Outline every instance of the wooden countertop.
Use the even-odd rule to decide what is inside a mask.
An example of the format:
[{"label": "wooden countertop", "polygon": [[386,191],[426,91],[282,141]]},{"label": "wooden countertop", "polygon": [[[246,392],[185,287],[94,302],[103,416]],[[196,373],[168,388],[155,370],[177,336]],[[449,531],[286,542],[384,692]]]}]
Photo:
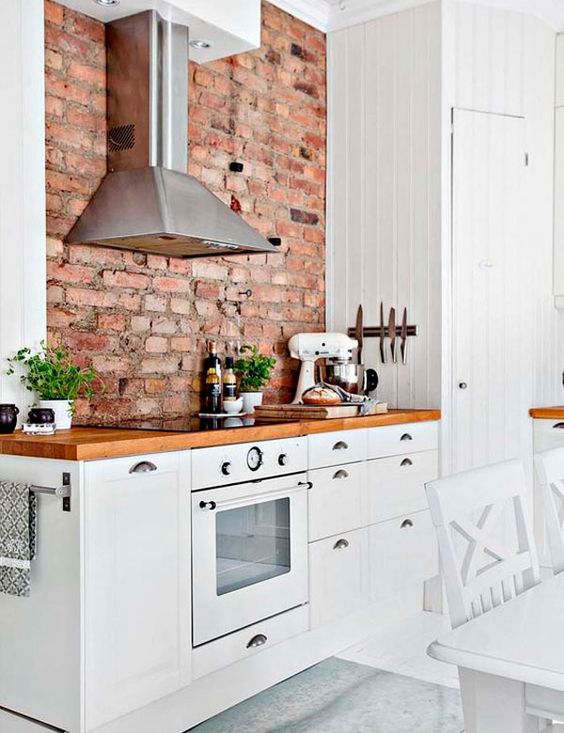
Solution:
[{"label": "wooden countertop", "polygon": [[529,413],[531,417],[538,419],[564,419],[564,406],[555,406],[551,407],[535,408],[530,409]]},{"label": "wooden countertop", "polygon": [[52,436],[28,436],[18,432],[11,435],[0,435],[0,454],[33,457],[81,461],[222,445],[280,438],[304,436],[309,434],[426,421],[440,420],[440,410],[424,410],[393,410],[386,414],[364,417],[292,422],[273,424],[264,423],[250,427],[188,432],[161,432],[123,429],[78,427],[59,432]]}]

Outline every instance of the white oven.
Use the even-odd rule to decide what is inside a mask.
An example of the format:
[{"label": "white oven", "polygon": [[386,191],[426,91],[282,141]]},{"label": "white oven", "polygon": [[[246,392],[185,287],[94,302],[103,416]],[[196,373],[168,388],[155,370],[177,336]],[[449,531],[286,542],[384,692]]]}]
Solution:
[{"label": "white oven", "polygon": [[[219,468],[225,482],[225,467],[240,462],[239,471],[258,476],[251,481],[194,491],[192,496],[193,632],[193,645],[197,646],[259,621],[308,602],[307,539],[307,480],[305,471],[281,476],[263,476],[269,469],[282,472],[287,464],[289,471],[292,455],[287,441],[268,441],[272,444],[285,442],[284,451],[274,456],[273,446],[262,443],[258,445],[230,446],[231,458],[216,452]],[[215,458],[213,453],[206,465],[207,471]],[[294,468],[299,464],[294,455]]]}]

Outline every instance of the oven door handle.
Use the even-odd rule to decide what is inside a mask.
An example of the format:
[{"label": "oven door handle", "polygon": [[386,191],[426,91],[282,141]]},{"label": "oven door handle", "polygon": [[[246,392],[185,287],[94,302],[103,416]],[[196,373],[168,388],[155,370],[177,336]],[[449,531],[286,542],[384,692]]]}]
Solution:
[{"label": "oven door handle", "polygon": [[[208,501],[200,500],[198,504],[201,508],[209,511],[208,504],[213,503],[214,509],[219,511],[226,508],[236,508],[251,505],[257,503],[262,503],[267,500],[272,500],[289,497],[306,491],[312,486],[311,482],[304,481],[288,488],[278,488],[274,490],[261,492],[258,494],[249,495],[233,499],[227,499],[223,501],[216,501],[211,499],[214,492],[205,492]],[[197,493],[195,496],[199,498]]]}]

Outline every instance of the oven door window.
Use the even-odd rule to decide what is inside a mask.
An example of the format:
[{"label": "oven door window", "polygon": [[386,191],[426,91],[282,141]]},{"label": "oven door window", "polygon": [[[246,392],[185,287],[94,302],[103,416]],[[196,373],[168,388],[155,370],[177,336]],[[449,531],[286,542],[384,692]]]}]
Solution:
[{"label": "oven door window", "polygon": [[290,546],[290,499],[286,497],[279,499],[218,512],[216,516],[216,565],[217,595],[221,596],[290,572],[291,567]]}]

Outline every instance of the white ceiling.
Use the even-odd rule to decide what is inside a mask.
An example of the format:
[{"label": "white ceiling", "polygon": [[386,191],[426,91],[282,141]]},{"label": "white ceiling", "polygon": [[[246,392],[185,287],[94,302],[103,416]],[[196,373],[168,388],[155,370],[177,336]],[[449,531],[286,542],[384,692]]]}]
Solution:
[{"label": "white ceiling", "polygon": [[[235,44],[231,49],[229,35],[234,39],[241,35],[235,26],[240,16],[244,21],[238,25],[244,25],[245,17],[255,6],[258,0],[237,0],[237,11],[232,0],[213,0],[212,5],[208,5],[209,0],[156,0],[123,0],[117,8],[102,8],[91,0],[58,0],[68,6],[104,21],[152,7],[157,9],[164,15],[192,26],[194,37],[208,37],[215,41],[215,34],[219,33],[218,46],[223,53],[225,44],[228,52],[237,53],[252,47],[252,44],[239,47]],[[385,15],[427,3],[434,0],[269,0],[273,4],[326,33],[357,24]],[[564,31],[564,0],[443,0],[443,2],[466,1],[528,13],[539,17],[556,30]],[[210,8],[221,8],[226,5],[231,8],[228,33],[224,39],[227,27],[219,28],[214,23],[205,25],[199,18],[209,15]],[[219,57],[225,53],[214,54],[209,52],[199,53],[192,50],[190,55],[200,62]],[[200,5],[207,7],[205,13],[187,12]]]},{"label": "white ceiling", "polygon": [[[269,0],[270,2],[324,31],[331,31],[360,23],[377,17],[424,4],[433,0]],[[532,14],[542,19],[556,30],[564,31],[564,0],[468,0],[482,4]]]}]

